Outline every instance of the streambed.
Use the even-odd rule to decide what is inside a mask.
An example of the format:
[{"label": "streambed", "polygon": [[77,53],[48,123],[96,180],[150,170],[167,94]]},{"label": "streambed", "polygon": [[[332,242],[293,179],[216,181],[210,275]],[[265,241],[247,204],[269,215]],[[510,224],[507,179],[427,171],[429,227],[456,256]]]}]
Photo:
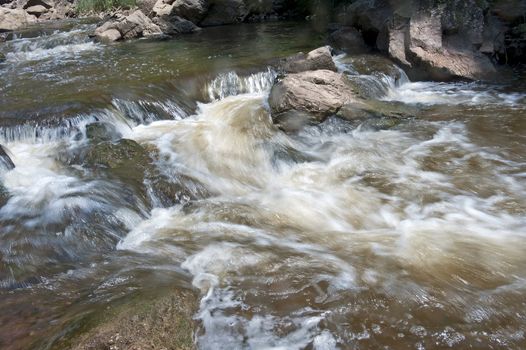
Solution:
[{"label": "streambed", "polygon": [[[397,103],[414,112],[395,121],[331,119],[289,135],[272,125],[266,99],[276,75],[272,65],[276,59],[320,46],[324,39],[304,24],[282,23],[220,27],[168,41],[137,41],[114,45],[97,44],[86,35],[93,25],[73,23],[61,28],[41,29],[0,45],[7,61],[0,63],[0,139],[16,168],[0,165],[0,348],[70,348],[91,323],[98,323],[109,309],[124,307],[132,300],[152,300],[182,291],[194,293],[193,315],[197,347],[203,349],[358,349],[522,348],[526,346],[526,122],[526,93],[519,84],[447,83],[417,82],[362,68],[375,60],[368,56],[337,56],[337,66],[363,85],[370,98]],[[104,126],[101,139],[93,136],[92,123]]]}]

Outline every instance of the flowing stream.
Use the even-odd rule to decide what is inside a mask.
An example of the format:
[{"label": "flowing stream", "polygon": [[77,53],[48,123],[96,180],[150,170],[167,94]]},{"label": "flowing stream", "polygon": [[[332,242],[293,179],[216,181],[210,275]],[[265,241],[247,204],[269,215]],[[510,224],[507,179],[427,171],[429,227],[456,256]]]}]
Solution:
[{"label": "flowing stream", "polygon": [[[370,56],[337,56],[337,67],[363,86],[368,96],[415,112],[393,121],[382,119],[347,121],[335,117],[288,135],[271,124],[266,98],[277,73],[272,67],[276,59],[320,46],[324,39],[303,24],[285,23],[220,27],[168,41],[141,40],[112,45],[93,42],[87,35],[93,24],[72,22],[56,28],[36,28],[0,45],[7,61],[0,63],[0,142],[16,167],[0,158],[0,349],[51,349],[67,347],[62,339],[75,337],[85,322],[112,306],[133,298],[149,298],[178,289],[198,290],[195,338],[199,349],[429,349],[458,348],[525,349],[526,345],[526,90],[518,82],[507,84],[410,82],[396,66],[397,77],[371,69]],[[118,173],[92,164],[94,142],[87,127],[94,122],[105,125],[114,144],[128,138],[146,149],[151,161],[128,162]]]}]

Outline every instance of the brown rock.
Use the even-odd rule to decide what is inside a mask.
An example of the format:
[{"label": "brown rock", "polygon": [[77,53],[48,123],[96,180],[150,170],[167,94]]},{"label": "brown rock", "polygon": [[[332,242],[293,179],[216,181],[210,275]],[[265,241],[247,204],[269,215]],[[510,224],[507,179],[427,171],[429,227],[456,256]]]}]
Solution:
[{"label": "brown rock", "polygon": [[356,95],[349,81],[344,75],[328,70],[317,70],[288,75],[273,86],[269,98],[269,102],[274,122],[283,126],[285,119],[290,119],[291,115],[298,119],[302,119],[306,122],[321,122],[327,117],[334,114],[345,104],[357,99]]},{"label": "brown rock", "polygon": [[26,9],[26,12],[37,17],[39,17],[43,14],[49,11],[48,10],[48,9],[42,5],[34,5],[36,6],[32,6]]},{"label": "brown rock", "polygon": [[0,7],[0,31],[11,31],[25,26],[36,21],[36,17],[27,13],[27,12],[21,9],[11,9]]},{"label": "brown rock", "polygon": [[112,42],[121,39],[122,36],[120,32],[116,29],[109,29],[99,34],[98,37],[103,40]]},{"label": "brown rock", "polygon": [[318,70],[322,69],[326,70],[337,71],[337,68],[332,58],[331,51],[329,46],[326,46],[319,48],[312,51],[307,54],[301,53],[286,59],[282,62],[281,67],[284,72],[291,73],[296,73],[313,70]]}]

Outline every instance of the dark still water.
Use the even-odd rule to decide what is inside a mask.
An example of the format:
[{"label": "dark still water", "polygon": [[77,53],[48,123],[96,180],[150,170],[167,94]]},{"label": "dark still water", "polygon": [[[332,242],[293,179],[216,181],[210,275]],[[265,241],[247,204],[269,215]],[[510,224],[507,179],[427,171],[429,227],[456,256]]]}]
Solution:
[{"label": "dark still water", "polygon": [[[348,121],[332,118],[317,126],[309,126],[295,134],[285,134],[272,124],[265,101],[277,73],[271,68],[276,59],[320,46],[324,39],[303,24],[287,23],[219,27],[168,41],[139,41],[110,45],[93,42],[88,36],[92,24],[71,23],[60,29],[36,29],[0,46],[7,60],[0,64],[0,141],[16,168],[0,157],[0,349],[75,349],[92,329],[110,329],[104,334],[110,345],[128,327],[116,313],[140,314],[142,307],[171,296],[176,306],[159,310],[160,324],[137,316],[137,335],[147,328],[161,340],[182,337],[164,326],[181,322],[180,333],[190,333],[188,348],[195,341],[199,349],[442,349],[446,348],[517,349],[526,348],[526,93],[516,84],[410,82],[401,71],[401,80],[376,70],[378,58],[370,56],[337,56],[336,65],[364,88],[364,94],[410,112],[395,121],[383,119]],[[189,310],[184,323],[167,317],[180,306]]]}]

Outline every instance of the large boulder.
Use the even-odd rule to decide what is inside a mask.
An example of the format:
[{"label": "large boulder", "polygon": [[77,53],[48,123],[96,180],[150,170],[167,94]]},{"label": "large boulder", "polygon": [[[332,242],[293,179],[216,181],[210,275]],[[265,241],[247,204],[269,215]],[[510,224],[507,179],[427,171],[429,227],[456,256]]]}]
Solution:
[{"label": "large boulder", "polygon": [[469,37],[453,36],[444,36],[443,23],[443,16],[442,12],[421,11],[415,14],[405,23],[401,20],[390,30],[389,54],[396,60],[403,65],[413,70],[414,75],[418,78],[425,78],[429,77],[435,80],[467,79],[476,80],[493,78],[496,71],[489,58],[474,49],[474,42],[470,41]]},{"label": "large boulder", "polygon": [[180,17],[188,20],[195,23],[199,23],[203,19],[207,13],[208,9],[208,1],[204,0],[176,0],[173,4],[173,9],[172,13]]},{"label": "large boulder", "polygon": [[209,0],[209,8],[203,20],[199,24],[202,26],[213,26],[238,23],[243,22],[250,12],[248,7],[246,5],[244,0]]},{"label": "large boulder", "polygon": [[273,121],[284,129],[291,130],[300,127],[306,123],[315,123],[320,122],[329,116],[337,113],[342,106],[358,99],[357,95],[352,85],[345,75],[328,70],[317,70],[315,71],[309,71],[287,75],[273,86],[270,93],[269,100]]},{"label": "large boulder", "polygon": [[[142,10],[137,10],[127,16],[118,15],[103,24],[95,30],[95,35],[100,39],[113,41],[122,39],[125,40],[134,38],[154,36],[162,34],[162,32],[158,25],[152,22],[152,20],[143,14]],[[116,33],[119,32],[120,36]]]},{"label": "large boulder", "polygon": [[332,58],[331,49],[328,45],[314,50],[306,54],[302,53],[286,58],[281,62],[280,66],[283,71],[287,73],[296,73],[313,70],[319,70],[323,69],[326,70],[337,71],[337,68]]},{"label": "large boulder", "polygon": [[154,18],[153,21],[161,29],[164,34],[173,36],[179,34],[188,34],[197,32],[201,30],[201,28],[197,26],[192,22],[188,20],[182,18],[172,13],[172,14]]},{"label": "large boulder", "polygon": [[28,25],[29,24],[36,22],[37,18],[35,16],[28,14],[25,10],[21,9],[11,9],[0,7],[0,32],[5,31],[10,31],[18,29]]}]

